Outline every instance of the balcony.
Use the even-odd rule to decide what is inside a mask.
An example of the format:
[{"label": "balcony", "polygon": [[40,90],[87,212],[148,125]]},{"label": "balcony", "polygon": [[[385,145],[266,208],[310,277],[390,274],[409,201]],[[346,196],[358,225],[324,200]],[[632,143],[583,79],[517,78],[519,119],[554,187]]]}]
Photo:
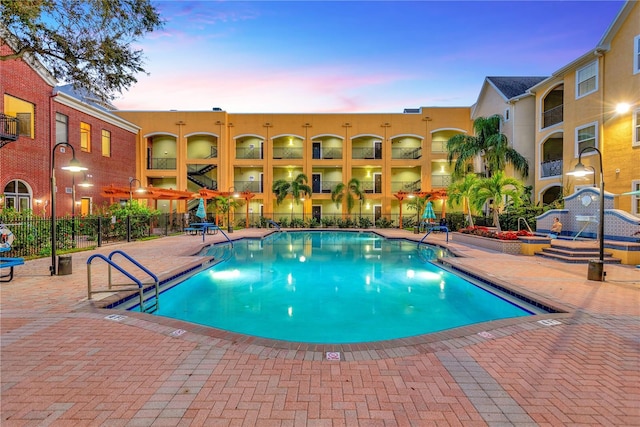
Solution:
[{"label": "balcony", "polygon": [[421,147],[412,147],[410,148],[392,148],[392,159],[418,159],[422,157],[422,151]]},{"label": "balcony", "polygon": [[263,183],[258,181],[234,181],[234,187],[233,187],[236,192],[243,192],[248,191],[254,193],[263,193]]},{"label": "balcony", "polygon": [[380,149],[372,147],[368,147],[362,148],[352,147],[352,159],[382,159],[382,154]]},{"label": "balcony", "polygon": [[313,159],[342,159],[342,148],[323,148],[317,151],[314,147],[313,155]]},{"label": "balcony", "polygon": [[562,104],[544,111],[543,114],[543,129],[554,125],[563,122],[563,106]]},{"label": "balcony", "polygon": [[19,121],[17,118],[3,114],[0,114],[0,148],[10,142],[18,140],[19,135]]},{"label": "balcony", "polygon": [[451,175],[432,175],[431,178],[431,187],[434,188],[445,188],[449,186],[452,182],[452,178]]},{"label": "balcony", "polygon": [[364,193],[377,194],[382,194],[381,183],[377,183],[369,181],[367,182],[362,182],[361,180],[361,189]]},{"label": "balcony", "polygon": [[563,165],[563,160],[552,160],[550,161],[546,161],[541,164],[541,178],[553,177],[562,175]]},{"label": "balcony", "polygon": [[273,147],[273,159],[303,159],[303,148],[287,147]]},{"label": "balcony", "polygon": [[415,181],[400,181],[391,183],[391,191],[394,193],[402,191],[410,193],[413,192],[419,192],[421,188],[421,180],[419,179]]},{"label": "balcony", "polygon": [[316,181],[312,183],[312,192],[315,194],[326,193],[324,194],[331,193],[336,186],[342,182],[340,181]]},{"label": "balcony", "polygon": [[236,148],[236,159],[263,159],[263,153],[261,148],[252,147],[247,148]]},{"label": "balcony", "polygon": [[176,158],[149,158],[148,160],[147,169],[152,170],[158,169],[165,170],[176,170]]}]

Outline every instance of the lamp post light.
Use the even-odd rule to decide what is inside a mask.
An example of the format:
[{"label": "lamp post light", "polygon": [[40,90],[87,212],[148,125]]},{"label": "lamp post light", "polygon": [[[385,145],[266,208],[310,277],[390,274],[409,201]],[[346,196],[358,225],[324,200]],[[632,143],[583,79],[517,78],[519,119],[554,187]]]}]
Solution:
[{"label": "lamp post light", "polygon": [[235,191],[235,187],[231,186],[229,189],[228,199],[227,216],[227,228],[229,233],[233,233],[233,227],[231,223],[231,214],[230,216],[231,208],[231,202],[232,194],[234,198],[238,196],[231,191]]},{"label": "lamp post light", "polygon": [[139,185],[136,191],[137,192],[142,192],[142,185],[141,181],[135,178],[131,178],[129,181],[129,185],[130,191],[129,190],[130,196],[130,206],[132,203],[132,201],[133,185],[136,181]]},{"label": "lamp post light", "polygon": [[585,147],[580,152],[578,162],[573,171],[567,173],[567,175],[571,175],[579,177],[594,173],[595,168],[593,172],[588,169],[582,164],[581,159],[583,153],[590,150],[597,152],[599,157],[600,177],[600,202],[599,225],[599,260],[597,264],[592,260],[590,261],[588,279],[596,281],[603,281],[605,276],[604,269],[604,197],[604,181],[602,155],[599,149],[592,147]]},{"label": "lamp post light", "polygon": [[62,170],[67,170],[73,173],[87,170],[87,168],[82,166],[75,156],[75,152],[74,147],[66,142],[61,142],[54,145],[51,158],[51,172],[50,177],[51,189],[50,187],[51,195],[51,248],[52,262],[50,268],[50,275],[57,275],[57,268],[56,263],[57,259],[56,250],[57,245],[56,226],[56,189],[55,166],[55,155],[58,147],[69,147],[72,152],[72,158],[68,166],[61,167]]}]

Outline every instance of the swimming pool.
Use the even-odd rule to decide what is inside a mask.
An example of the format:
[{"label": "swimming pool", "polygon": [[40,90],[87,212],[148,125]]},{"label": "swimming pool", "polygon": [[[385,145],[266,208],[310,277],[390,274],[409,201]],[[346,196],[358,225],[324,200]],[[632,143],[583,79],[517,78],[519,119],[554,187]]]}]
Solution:
[{"label": "swimming pool", "polygon": [[507,297],[490,292],[430,262],[437,257],[447,255],[444,249],[403,240],[389,240],[370,232],[278,232],[264,239],[245,239],[229,244],[212,246],[207,252],[222,261],[160,294],[160,308],[155,314],[253,336],[296,342],[332,344],[369,342],[414,336],[486,321],[530,315],[535,312],[524,304],[516,304]]}]

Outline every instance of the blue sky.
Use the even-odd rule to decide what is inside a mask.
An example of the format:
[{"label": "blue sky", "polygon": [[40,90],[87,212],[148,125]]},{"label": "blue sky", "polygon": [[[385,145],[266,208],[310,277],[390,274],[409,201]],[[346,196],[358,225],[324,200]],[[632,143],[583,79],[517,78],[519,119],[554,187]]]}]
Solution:
[{"label": "blue sky", "polygon": [[144,50],[147,74],[138,75],[138,83],[113,102],[120,110],[210,110],[216,106],[232,113],[352,113],[401,112],[405,108],[428,106],[470,106],[475,102],[485,76],[547,76],[595,47],[625,2],[612,1],[321,1],[253,1],[154,1],[166,23],[163,29],[148,35],[136,47]]}]

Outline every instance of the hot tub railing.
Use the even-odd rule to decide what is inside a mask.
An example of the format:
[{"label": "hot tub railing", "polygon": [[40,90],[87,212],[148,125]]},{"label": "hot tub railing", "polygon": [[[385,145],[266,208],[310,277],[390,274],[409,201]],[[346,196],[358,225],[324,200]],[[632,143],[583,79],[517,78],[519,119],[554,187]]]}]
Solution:
[{"label": "hot tub railing", "polygon": [[424,243],[424,241],[432,231],[436,230],[439,231],[445,231],[446,233],[446,241],[448,244],[449,238],[449,230],[447,226],[441,226],[437,225],[439,226],[434,226],[429,228],[427,232],[419,242],[418,243],[418,247],[419,245]]}]

